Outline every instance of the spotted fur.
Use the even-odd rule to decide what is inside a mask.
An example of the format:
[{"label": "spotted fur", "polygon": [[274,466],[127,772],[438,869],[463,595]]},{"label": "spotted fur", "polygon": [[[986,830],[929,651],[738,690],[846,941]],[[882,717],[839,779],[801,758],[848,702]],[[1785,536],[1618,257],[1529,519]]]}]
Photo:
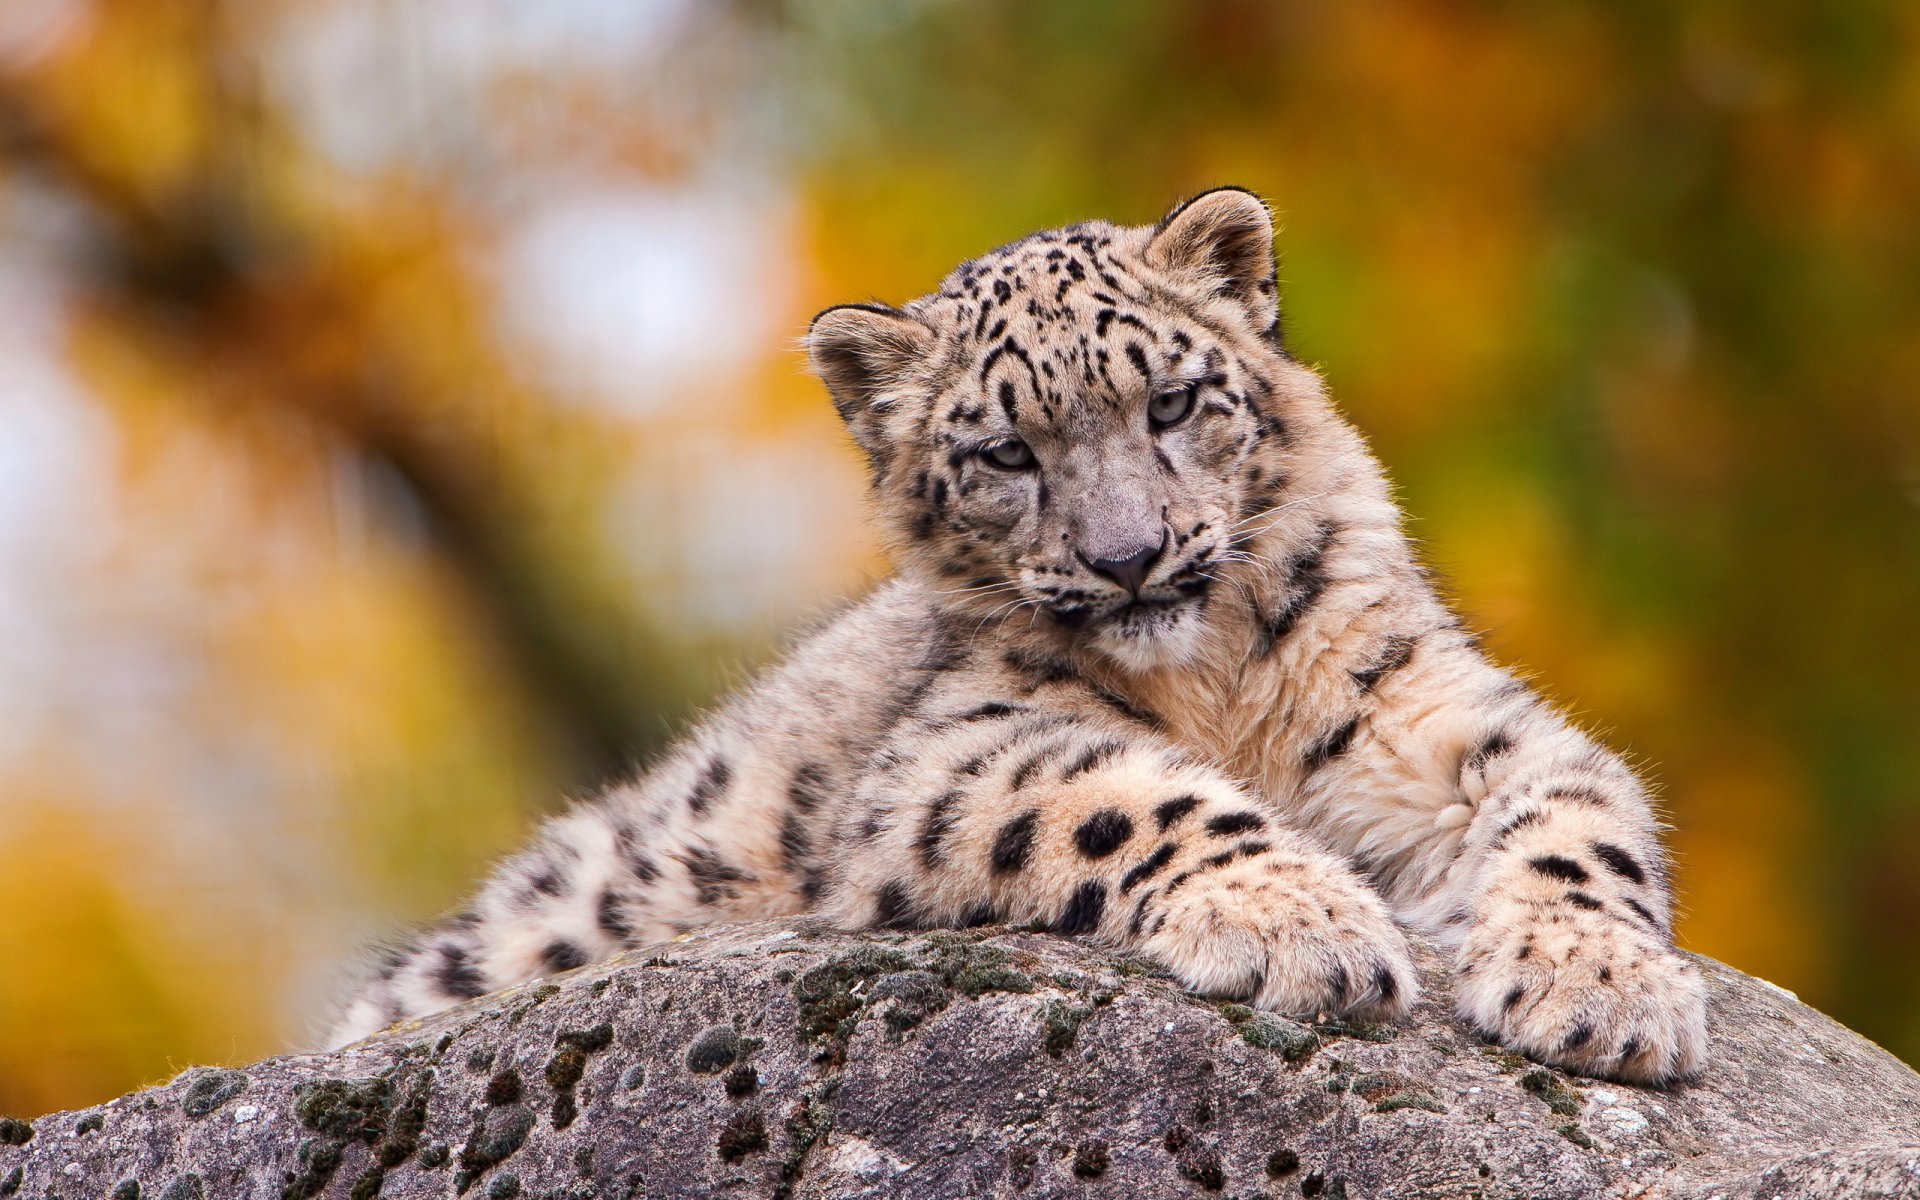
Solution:
[{"label": "spotted fur", "polygon": [[533,846],[499,868],[466,914],[418,937],[369,985],[335,1035],[342,1042],[469,997],[721,921],[815,910],[850,928],[1035,922],[1156,957],[1192,988],[1289,1012],[1396,1016],[1416,995],[1402,924],[1430,934],[1454,956],[1460,1015],[1488,1036],[1550,1063],[1633,1080],[1663,1081],[1699,1067],[1704,1041],[1700,975],[1672,946],[1667,862],[1645,790],[1632,771],[1480,654],[1419,567],[1377,461],[1280,340],[1270,214],[1250,193],[1228,188],[1196,197],[1151,228],[1090,223],[1034,235],[966,264],[911,305],[831,308],[813,323],[809,355],[871,467],[875,508],[899,574],[802,645],[646,775],[549,823]]}]

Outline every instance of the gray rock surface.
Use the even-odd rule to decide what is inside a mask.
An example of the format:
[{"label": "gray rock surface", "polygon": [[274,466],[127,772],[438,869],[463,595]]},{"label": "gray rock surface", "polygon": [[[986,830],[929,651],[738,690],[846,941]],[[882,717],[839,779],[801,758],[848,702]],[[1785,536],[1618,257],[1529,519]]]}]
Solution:
[{"label": "gray rock surface", "polygon": [[1447,1019],[1444,976],[1432,954],[1422,955],[1428,996],[1410,1023],[1385,1029],[1303,1024],[1195,998],[1142,963],[1045,935],[998,929],[861,938],[798,921],[722,927],[465,1006],[337,1053],[276,1058],[240,1070],[203,1069],[92,1109],[0,1125],[0,1195],[33,1200],[274,1200],[305,1197],[509,1197],[628,1200],[644,1197],[1443,1197],[1590,1198],[1920,1197],[1920,1077],[1883,1051],[1777,989],[1710,961],[1712,1068],[1700,1082],[1659,1092],[1568,1077],[1488,1046]]}]

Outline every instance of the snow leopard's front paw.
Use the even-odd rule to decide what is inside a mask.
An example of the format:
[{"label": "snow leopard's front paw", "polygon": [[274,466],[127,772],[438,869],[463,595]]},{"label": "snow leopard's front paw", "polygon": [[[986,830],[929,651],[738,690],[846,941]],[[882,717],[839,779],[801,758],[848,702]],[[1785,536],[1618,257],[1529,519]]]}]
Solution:
[{"label": "snow leopard's front paw", "polygon": [[1262,1008],[1303,1017],[1331,1011],[1377,1021],[1401,1016],[1416,997],[1417,980],[1405,938],[1377,894],[1342,864],[1325,855],[1258,854],[1189,880],[1160,900],[1140,948],[1168,966],[1187,988],[1209,995],[1246,1000]]},{"label": "snow leopard's front paw", "polygon": [[1457,1005],[1460,1014],[1485,1035],[1537,1060],[1578,1073],[1642,1084],[1661,1084],[1698,1072],[1703,1062],[1706,1038],[1704,981],[1697,967],[1658,935],[1609,912],[1567,905],[1528,906],[1477,926],[1463,944],[1458,958]]}]

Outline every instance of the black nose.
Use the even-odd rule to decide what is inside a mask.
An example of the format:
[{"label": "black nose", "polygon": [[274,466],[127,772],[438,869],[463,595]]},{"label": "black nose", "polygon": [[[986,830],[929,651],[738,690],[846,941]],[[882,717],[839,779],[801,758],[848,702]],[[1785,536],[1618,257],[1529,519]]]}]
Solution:
[{"label": "black nose", "polygon": [[1128,590],[1130,594],[1137,596],[1149,573],[1164,550],[1166,535],[1163,527],[1161,541],[1125,558],[1088,559],[1083,553],[1080,558],[1091,570],[1112,580]]}]

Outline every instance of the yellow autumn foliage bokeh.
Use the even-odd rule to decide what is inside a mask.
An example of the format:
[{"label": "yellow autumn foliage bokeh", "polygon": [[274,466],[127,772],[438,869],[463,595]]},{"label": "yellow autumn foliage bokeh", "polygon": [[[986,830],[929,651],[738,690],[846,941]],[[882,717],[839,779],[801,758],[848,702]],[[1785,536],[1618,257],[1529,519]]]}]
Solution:
[{"label": "yellow autumn foliage bokeh", "polygon": [[25,1116],[94,1102],[198,1062],[238,1062],[301,1045],[325,1018],[368,941],[444,910],[541,815],[645,760],[700,706],[778,651],[782,634],[885,572],[861,523],[863,471],[795,348],[810,313],[832,302],[919,295],[956,262],[1034,229],[1092,216],[1147,222],[1184,194],[1227,181],[1258,189],[1281,215],[1286,330],[1393,472],[1429,558],[1490,648],[1649,769],[1674,828],[1686,944],[1794,990],[1908,1058],[1920,1061],[1920,229],[1920,8],[1896,2],[1732,4],[933,0],[474,0],[15,0],[0,7],[0,1112]]}]

